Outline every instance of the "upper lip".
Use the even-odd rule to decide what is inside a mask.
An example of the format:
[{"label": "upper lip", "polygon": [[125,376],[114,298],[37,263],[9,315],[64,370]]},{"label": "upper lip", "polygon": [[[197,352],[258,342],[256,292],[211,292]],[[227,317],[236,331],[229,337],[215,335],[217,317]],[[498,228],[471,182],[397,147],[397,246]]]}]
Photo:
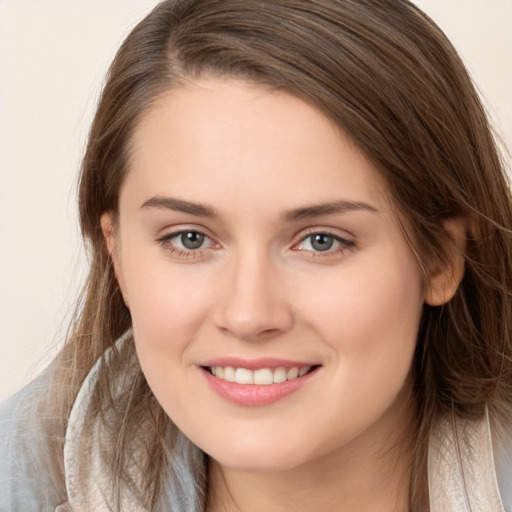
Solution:
[{"label": "upper lip", "polygon": [[316,366],[320,363],[308,361],[309,362],[277,358],[266,358],[248,359],[237,357],[218,357],[220,358],[211,359],[204,362],[199,366],[208,367],[226,367],[243,368],[251,370],[255,370],[263,368],[269,368],[274,369],[279,367],[290,368],[297,367]]}]

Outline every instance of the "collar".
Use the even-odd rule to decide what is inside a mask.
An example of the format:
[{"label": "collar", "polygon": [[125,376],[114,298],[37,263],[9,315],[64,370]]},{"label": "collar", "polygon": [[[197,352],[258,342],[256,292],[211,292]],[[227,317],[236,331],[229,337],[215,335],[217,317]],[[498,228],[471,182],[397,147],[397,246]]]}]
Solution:
[{"label": "collar", "polygon": [[[113,356],[113,349],[108,349],[102,358],[97,361],[86,378],[78,394],[70,415],[65,439],[64,454],[65,483],[68,496],[68,503],[60,506],[56,511],[84,512],[88,511],[101,512],[111,512],[112,494],[112,476],[105,457],[105,445],[109,446],[110,436],[103,426],[101,415],[97,414],[97,404],[93,401],[103,367],[109,365]],[[148,512],[127,486],[123,485],[120,491],[120,510],[128,512]],[[127,364],[127,371],[118,382],[113,383],[113,389],[124,390],[135,375],[138,365]],[[141,464],[133,464],[130,473],[135,484],[142,482],[140,470]],[[133,459],[143,461],[146,456],[141,447],[135,447]],[[118,348],[131,337],[131,329],[115,343]]]},{"label": "collar", "polygon": [[430,512],[505,512],[497,482],[488,412],[486,407],[484,419],[474,420],[461,419],[455,416],[443,417],[430,436],[428,470],[430,503]]}]

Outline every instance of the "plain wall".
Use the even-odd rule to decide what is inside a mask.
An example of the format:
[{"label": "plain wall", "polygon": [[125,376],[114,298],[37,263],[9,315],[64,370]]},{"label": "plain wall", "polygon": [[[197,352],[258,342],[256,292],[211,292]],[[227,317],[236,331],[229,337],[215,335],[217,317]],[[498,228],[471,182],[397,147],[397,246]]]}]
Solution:
[{"label": "plain wall", "polygon": [[[107,67],[122,39],[138,20],[156,4],[155,0],[0,0],[0,380],[0,400],[13,392],[33,377],[55,352],[62,341],[77,292],[86,270],[86,262],[80,243],[76,207],[76,175],[93,112]],[[510,148],[512,139],[512,57],[512,0],[416,0],[418,4],[438,22],[455,44],[475,79],[498,130]]]}]

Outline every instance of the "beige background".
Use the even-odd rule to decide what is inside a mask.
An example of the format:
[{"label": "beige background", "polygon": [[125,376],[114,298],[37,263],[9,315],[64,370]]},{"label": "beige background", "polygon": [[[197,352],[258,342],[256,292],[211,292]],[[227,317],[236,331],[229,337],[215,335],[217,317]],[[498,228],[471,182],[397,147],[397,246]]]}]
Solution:
[{"label": "beige background", "polygon": [[[27,382],[48,360],[62,341],[77,290],[84,276],[86,264],[78,234],[75,203],[75,178],[90,121],[106,69],[122,39],[138,20],[156,4],[156,0],[0,0],[0,397],[0,401]],[[482,93],[497,129],[510,148],[512,139],[512,0],[416,0],[418,4],[438,22],[459,49]]]}]

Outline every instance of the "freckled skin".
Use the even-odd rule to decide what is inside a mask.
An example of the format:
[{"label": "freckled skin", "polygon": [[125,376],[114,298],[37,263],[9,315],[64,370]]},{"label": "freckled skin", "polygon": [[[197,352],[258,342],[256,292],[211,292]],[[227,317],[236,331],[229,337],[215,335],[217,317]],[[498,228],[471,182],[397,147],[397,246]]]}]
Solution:
[{"label": "freckled skin", "polygon": [[[119,226],[114,229],[117,276],[131,311],[137,352],[146,378],[162,406],[178,427],[229,475],[238,472],[283,473],[324,464],[371,474],[376,456],[409,421],[411,412],[408,403],[410,370],[425,292],[420,269],[392,212],[386,190],[375,169],[347,137],[313,107],[286,93],[272,92],[238,81],[203,80],[168,93],[142,121],[136,131],[131,169],[121,189]],[[221,398],[206,385],[199,366],[205,360],[225,356],[281,358],[317,362],[323,366],[304,388],[266,407],[240,407]],[[376,210],[357,209],[287,221],[281,217],[289,209],[342,200],[364,202]],[[206,205],[218,213],[214,218],[158,207],[140,207],[155,195]],[[177,231],[206,234],[201,247],[187,249]],[[312,232],[333,237],[316,244]],[[104,232],[109,233],[109,217],[103,217]]]}]

